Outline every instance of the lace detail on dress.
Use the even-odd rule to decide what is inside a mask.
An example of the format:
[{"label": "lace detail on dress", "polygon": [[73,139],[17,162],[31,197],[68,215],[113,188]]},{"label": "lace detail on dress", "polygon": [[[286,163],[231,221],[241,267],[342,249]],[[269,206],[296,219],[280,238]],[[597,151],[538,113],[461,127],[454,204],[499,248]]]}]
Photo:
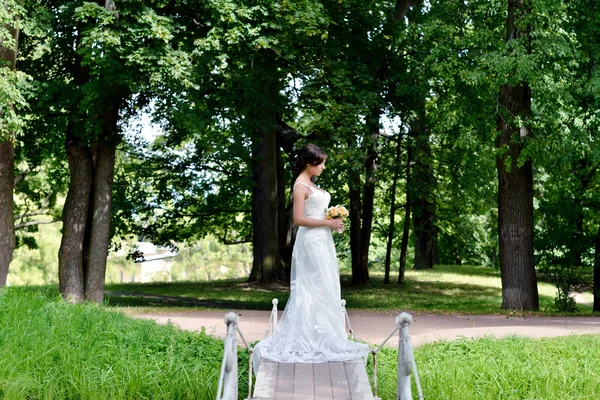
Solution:
[{"label": "lace detail on dress", "polygon": [[303,185],[311,190],[311,195],[305,200],[304,207],[304,216],[309,218],[316,219],[320,220],[325,219],[325,211],[329,203],[331,197],[329,193],[321,189],[307,185],[302,182],[296,182],[294,187],[299,184]]}]

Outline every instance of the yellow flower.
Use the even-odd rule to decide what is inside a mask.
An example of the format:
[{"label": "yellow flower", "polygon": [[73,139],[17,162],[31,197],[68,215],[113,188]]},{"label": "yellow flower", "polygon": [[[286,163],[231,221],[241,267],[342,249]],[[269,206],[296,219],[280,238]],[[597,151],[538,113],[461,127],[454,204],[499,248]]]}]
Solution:
[{"label": "yellow flower", "polygon": [[339,213],[342,218],[345,218],[349,216],[349,211],[343,206],[339,206]]}]

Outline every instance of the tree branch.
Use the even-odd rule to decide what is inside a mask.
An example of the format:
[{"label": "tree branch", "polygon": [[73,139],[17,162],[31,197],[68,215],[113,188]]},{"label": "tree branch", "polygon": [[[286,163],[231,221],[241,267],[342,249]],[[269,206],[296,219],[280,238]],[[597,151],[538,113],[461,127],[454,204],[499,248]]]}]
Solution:
[{"label": "tree branch", "polygon": [[21,229],[26,227],[31,226],[46,224],[50,224],[62,221],[59,219],[52,219],[54,220],[46,221],[41,220],[37,221],[30,221],[22,223],[15,225],[15,230]]},{"label": "tree branch", "polygon": [[235,241],[228,241],[227,238],[227,229],[226,229],[222,237],[217,236],[221,242],[226,245],[233,245],[245,243],[251,243],[252,241],[252,236],[250,235],[247,236],[239,239]]},{"label": "tree branch", "polygon": [[34,216],[42,215],[46,215],[47,213],[43,210],[38,212],[27,213],[20,215],[16,215],[14,216],[14,220],[17,220],[26,218]]},{"label": "tree branch", "polygon": [[[175,212],[173,214],[174,217],[189,217],[193,218],[198,217],[206,217],[211,216],[222,213],[249,213],[253,212],[251,210],[235,209],[216,209],[211,212],[201,213],[187,214]],[[162,208],[158,208],[156,209],[160,209]]]},{"label": "tree branch", "polygon": [[395,10],[395,17],[396,21],[403,20],[406,15],[410,7],[411,7],[422,2],[422,0],[398,0],[396,1]]},{"label": "tree branch", "polygon": [[23,180],[27,175],[33,171],[33,169],[29,168],[28,169],[18,174],[14,179],[14,186],[15,186]]}]

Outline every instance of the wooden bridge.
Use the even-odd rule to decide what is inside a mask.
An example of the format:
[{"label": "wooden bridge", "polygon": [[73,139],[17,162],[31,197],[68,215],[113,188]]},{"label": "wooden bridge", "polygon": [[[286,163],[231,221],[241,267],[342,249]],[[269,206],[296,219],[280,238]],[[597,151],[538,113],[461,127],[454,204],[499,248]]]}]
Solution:
[{"label": "wooden bridge", "polygon": [[315,399],[346,400],[373,400],[373,396],[364,364],[361,360],[341,362],[313,363],[278,363],[262,360],[260,364],[256,379],[256,384],[252,400],[285,400],[294,399],[311,400]]},{"label": "wooden bridge", "polygon": [[[230,311],[225,317],[227,332],[225,340],[225,348],[218,389],[217,400],[238,400],[237,333],[244,343],[249,352],[248,400],[381,400],[377,395],[377,353],[397,331],[399,331],[398,358],[398,381],[397,400],[412,400],[410,374],[414,372],[419,399],[423,400],[408,330],[412,317],[406,313],[402,313],[396,317],[396,326],[380,346],[371,350],[373,358],[373,391],[371,387],[365,366],[362,360],[355,360],[343,362],[311,363],[279,363],[262,360],[258,368],[255,387],[253,392],[252,360],[253,348],[248,344],[238,326],[238,315]],[[274,299],[270,321],[264,337],[274,331],[277,321],[277,299]],[[342,309],[351,337],[355,339],[345,307],[345,301],[342,300]]]}]

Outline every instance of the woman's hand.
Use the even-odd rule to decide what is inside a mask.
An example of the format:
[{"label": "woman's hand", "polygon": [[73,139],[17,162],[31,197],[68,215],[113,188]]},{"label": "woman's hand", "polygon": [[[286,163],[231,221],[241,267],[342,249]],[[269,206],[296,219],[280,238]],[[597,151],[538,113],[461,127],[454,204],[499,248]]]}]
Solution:
[{"label": "woman's hand", "polygon": [[333,230],[340,232],[344,230],[344,223],[342,219],[330,219],[332,220],[327,220],[329,221],[329,225],[332,231]]}]

